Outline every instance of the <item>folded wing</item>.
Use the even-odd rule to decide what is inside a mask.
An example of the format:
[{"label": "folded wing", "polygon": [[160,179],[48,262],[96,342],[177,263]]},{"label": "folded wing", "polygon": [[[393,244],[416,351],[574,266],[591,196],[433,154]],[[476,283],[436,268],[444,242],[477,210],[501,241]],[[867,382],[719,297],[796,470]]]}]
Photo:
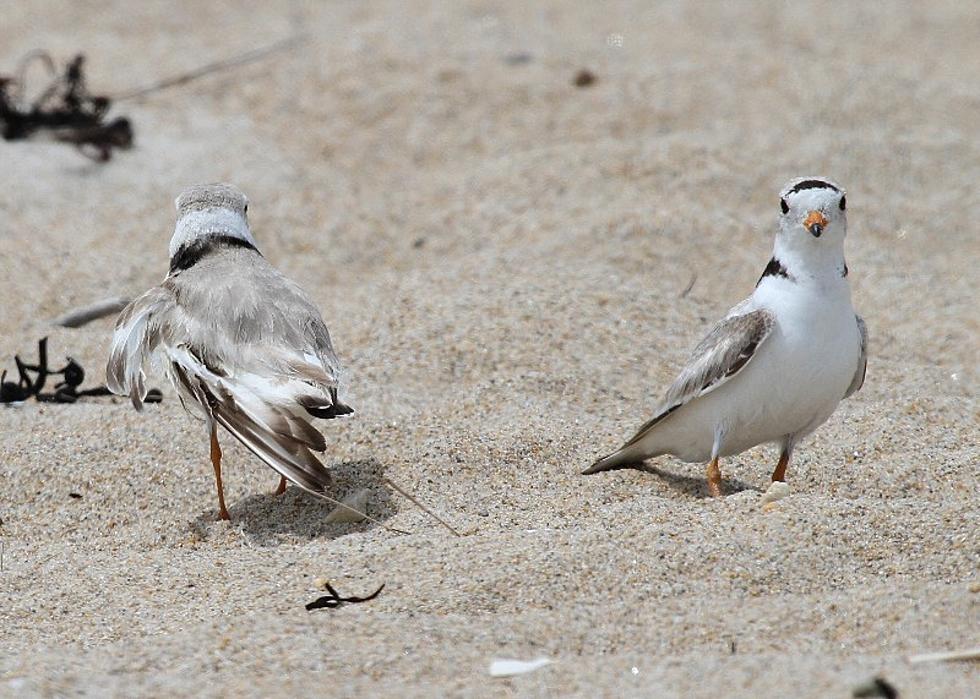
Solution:
[{"label": "folded wing", "polygon": [[229,374],[223,367],[206,364],[192,348],[178,347],[168,349],[169,369],[182,396],[202,406],[207,416],[225,428],[264,462],[283,476],[305,489],[318,494],[327,489],[331,481],[330,474],[313,452],[324,452],[326,445],[323,435],[311,425],[301,401],[312,399],[309,385],[300,380],[245,373]]},{"label": "folded wing", "polygon": [[635,435],[616,452],[598,461],[582,473],[589,474],[611,469],[642,460],[643,456],[635,447],[642,440],[660,423],[673,412],[687,403],[715,390],[732,379],[747,366],[771,332],[775,320],[772,313],[763,308],[741,313],[738,306],[727,317],[718,323],[696,347],[684,368],[669,389],[655,416],[641,427]]},{"label": "folded wing", "polygon": [[330,483],[330,475],[313,452],[323,452],[327,448],[323,435],[311,425],[312,418],[333,418],[353,411],[337,398],[341,370],[325,325],[314,304],[299,287],[271,267],[256,252],[237,249],[215,251],[199,264],[170,275],[164,282],[135,301],[120,315],[107,367],[107,382],[111,391],[129,396],[137,408],[141,407],[145,392],[143,365],[152,354],[168,373],[185,407],[221,425],[274,470],[307,490],[321,494]]},{"label": "folded wing", "polygon": [[865,380],[867,365],[867,355],[868,335],[866,325],[861,316],[855,316],[860,336],[859,356],[857,369],[850,385],[845,393],[844,399],[861,389]]}]

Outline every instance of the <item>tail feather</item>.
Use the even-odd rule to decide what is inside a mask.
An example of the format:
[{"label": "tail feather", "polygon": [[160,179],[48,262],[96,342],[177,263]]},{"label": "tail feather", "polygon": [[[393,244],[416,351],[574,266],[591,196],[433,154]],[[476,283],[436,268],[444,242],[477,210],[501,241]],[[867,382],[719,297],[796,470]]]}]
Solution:
[{"label": "tail feather", "polygon": [[324,404],[322,397],[310,396],[301,396],[296,401],[312,416],[323,419],[332,419],[353,413],[353,408],[339,401],[337,389],[333,387],[328,390],[332,402]]},{"label": "tail feather", "polygon": [[306,411],[312,416],[323,419],[332,419],[348,415],[354,412],[352,408],[342,403],[337,403],[327,406],[304,406]]},{"label": "tail feather", "polygon": [[645,457],[631,445],[627,445],[613,453],[602,458],[597,461],[582,472],[583,475],[589,475],[605,471],[636,466],[640,465]]},{"label": "tail feather", "polygon": [[311,450],[323,451],[326,446],[323,436],[298,415],[291,414],[286,408],[271,403],[254,394],[248,386],[240,385],[212,371],[192,353],[182,348],[170,351],[172,372],[185,393],[206,410],[207,415],[225,428],[266,464],[297,485],[316,494],[322,494],[331,484],[331,475]]},{"label": "tail feather", "polygon": [[330,485],[332,481],[330,474],[323,465],[306,446],[299,442],[262,429],[261,425],[242,414],[220,408],[214,409],[214,418],[265,463],[294,483],[307,490],[317,493],[325,491]]}]

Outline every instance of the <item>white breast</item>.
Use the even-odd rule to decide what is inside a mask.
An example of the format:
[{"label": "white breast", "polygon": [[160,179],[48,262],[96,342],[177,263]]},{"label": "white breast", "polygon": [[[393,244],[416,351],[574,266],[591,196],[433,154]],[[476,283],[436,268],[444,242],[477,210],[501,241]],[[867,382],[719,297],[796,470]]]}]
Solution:
[{"label": "white breast", "polygon": [[746,367],[733,379],[713,392],[695,399],[668,418],[656,438],[664,453],[671,453],[686,461],[707,461],[710,457],[715,434],[720,430],[725,432],[721,456],[735,454],[758,444],[780,440],[788,435],[805,436],[829,418],[843,397],[857,369],[860,338],[846,280],[839,279],[829,287],[808,287],[781,277],[768,277],[756,290],[753,301],[775,313],[776,321],[772,332]]},{"label": "white breast", "polygon": [[736,453],[758,443],[776,440],[790,434],[803,437],[829,418],[843,397],[857,369],[860,339],[847,281],[839,278],[825,285],[806,284],[776,277],[764,281],[757,291],[756,300],[776,313],[776,322],[772,334],[760,350],[760,355],[746,368],[752,370],[745,378],[745,400],[739,397],[738,385],[743,377],[733,382],[733,399],[739,403],[735,411],[736,421],[725,444],[725,452]]}]

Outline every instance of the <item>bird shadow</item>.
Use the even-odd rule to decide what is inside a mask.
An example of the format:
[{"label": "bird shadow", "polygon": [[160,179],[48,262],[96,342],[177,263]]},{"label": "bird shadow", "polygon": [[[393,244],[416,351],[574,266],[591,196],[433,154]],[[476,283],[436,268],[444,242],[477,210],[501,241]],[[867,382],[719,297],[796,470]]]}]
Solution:
[{"label": "bird shadow", "polygon": [[[646,463],[627,464],[610,470],[635,470],[657,476],[674,490],[696,499],[707,499],[711,497],[705,477],[697,477],[680,474]],[[758,488],[737,478],[722,477],[722,491],[725,495],[729,495],[745,491],[753,491],[762,492]]]},{"label": "bird shadow", "polygon": [[[385,483],[383,478],[386,468],[374,458],[332,464],[330,468],[333,483],[328,495],[339,502],[361,488],[369,491],[366,513],[376,521],[341,523],[326,522],[328,515],[337,508],[336,504],[317,497],[292,484],[280,496],[271,491],[251,494],[228,507],[231,526],[241,532],[247,544],[265,547],[278,545],[284,538],[300,538],[311,539],[323,537],[334,539],[351,533],[370,530],[394,516],[398,511],[392,500],[392,491]],[[191,533],[201,540],[206,540],[217,521],[215,510],[209,509],[200,513],[189,525]]]}]

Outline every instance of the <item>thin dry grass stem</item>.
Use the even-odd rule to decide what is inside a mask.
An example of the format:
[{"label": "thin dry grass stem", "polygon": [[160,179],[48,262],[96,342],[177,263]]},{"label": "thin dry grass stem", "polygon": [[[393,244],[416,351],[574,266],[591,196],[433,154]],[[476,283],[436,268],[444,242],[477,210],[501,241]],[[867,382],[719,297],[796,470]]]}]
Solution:
[{"label": "thin dry grass stem", "polygon": [[210,74],[231,69],[259,60],[277,52],[293,48],[305,42],[308,37],[305,33],[288,37],[265,47],[251,50],[229,59],[216,61],[187,72],[161,80],[147,86],[133,89],[115,96],[114,100],[119,101],[135,99],[166,89],[182,85]]},{"label": "thin dry grass stem", "polygon": [[457,537],[462,537],[463,535],[433,512],[412,495],[403,489],[386,477],[382,477],[382,481],[391,487],[414,504],[421,510],[439,523]]}]

